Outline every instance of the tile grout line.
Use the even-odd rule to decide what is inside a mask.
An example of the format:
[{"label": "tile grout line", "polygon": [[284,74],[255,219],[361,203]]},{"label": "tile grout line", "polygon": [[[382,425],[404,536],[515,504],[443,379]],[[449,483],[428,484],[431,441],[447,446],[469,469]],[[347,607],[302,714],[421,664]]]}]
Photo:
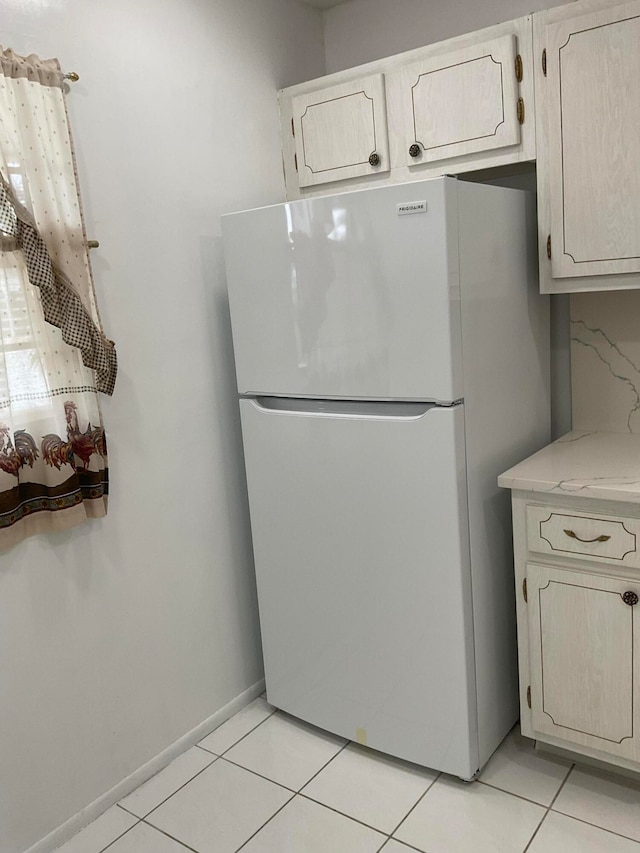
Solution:
[{"label": "tile grout line", "polygon": [[[339,755],[347,746],[351,742],[347,740],[343,746],[308,780],[296,791],[285,786],[280,786],[290,791],[293,791],[293,796],[287,800],[280,809],[279,809],[248,838],[235,852],[238,853],[254,837],[278,814],[298,796],[301,790]],[[267,778],[256,773],[259,776],[274,784],[278,784]],[[228,759],[224,759],[230,763],[234,763]],[[247,770],[249,768],[241,768]],[[242,765],[235,765],[240,767]]]},{"label": "tile grout line", "polygon": [[145,825],[169,838],[177,843],[184,848],[192,853],[201,853],[184,842],[173,836],[164,830],[148,822],[144,818],[139,822],[145,824]]},{"label": "tile grout line", "polygon": [[504,793],[545,809],[545,810],[551,808],[545,804],[516,793],[505,788],[501,788],[498,786],[478,779],[476,782],[494,790]]},{"label": "tile grout line", "polygon": [[[147,822],[146,820],[152,813],[158,809],[163,805],[170,799],[187,785],[208,769],[217,761],[221,759],[223,754],[214,753],[210,750],[206,749],[205,747],[201,747],[199,743],[194,745],[194,746],[204,752],[208,755],[212,756],[212,760],[203,768],[197,773],[177,788],[169,795],[163,800],[155,806],[152,809],[145,813],[143,817],[140,817],[123,806],[118,803],[117,804],[122,810],[129,814],[138,819],[138,821],[142,821]],[[238,743],[254,731],[268,719],[276,714],[278,709],[274,709],[270,714],[258,723],[244,735],[231,745],[225,752],[227,752],[231,749]],[[163,830],[156,826],[150,822],[148,822],[148,825],[162,832]],[[133,793],[139,789],[134,789]],[[210,735],[204,735],[205,738]],[[232,716],[229,720],[233,719]],[[216,732],[216,729],[212,730]],[[168,768],[171,765],[167,765]],[[104,853],[101,850],[100,853]],[[182,755],[186,753],[181,753]],[[233,763],[232,761],[228,763]],[[153,775],[158,775],[157,773]],[[271,779],[267,781],[272,781]],[[146,784],[145,782],[141,784]],[[167,837],[172,837],[171,835]],[[177,840],[176,838],[172,840]],[[212,734],[213,732],[208,733]],[[249,706],[244,706],[247,707]],[[240,765],[235,765],[238,766]],[[245,769],[247,768],[242,768]],[[258,775],[260,774],[255,774]],[[150,777],[153,778],[155,777]],[[265,778],[267,777],[262,777]],[[151,780],[146,780],[149,781]],[[178,842],[181,843],[183,842]]]},{"label": "tile grout line", "polygon": [[[214,756],[208,764],[176,789],[163,800],[147,812],[141,817],[136,815],[128,809],[118,803],[117,805],[122,809],[140,820],[144,820],[157,809],[164,804],[187,785],[211,767],[219,758],[218,756]],[[167,765],[168,768],[171,765]],[[207,754],[212,755],[212,753]]]},{"label": "tile grout line", "polygon": [[194,744],[195,748],[207,753],[210,755],[214,756],[215,758],[219,758],[222,756],[218,753],[214,753],[213,751],[201,746],[200,744]]},{"label": "tile grout line", "polygon": [[[128,809],[120,804],[121,803],[116,803],[116,806],[132,817],[136,818],[136,820],[140,821],[144,819],[145,818],[141,818],[137,815],[136,815]],[[99,852],[102,853],[102,851]]]},{"label": "tile grout line", "polygon": [[334,807],[320,801],[316,800],[300,791],[296,795],[302,798],[331,811],[379,834],[385,836],[384,844],[391,837],[389,833],[379,828],[366,823],[362,820],[344,812]]},{"label": "tile grout line", "polygon": [[230,759],[223,757],[219,759],[239,769],[241,769],[247,772],[286,790],[295,795],[298,791],[280,782],[277,782],[270,778],[235,762]]},{"label": "tile grout line", "polygon": [[565,777],[548,807],[547,806],[544,814],[535,830],[524,849],[522,853],[526,853],[530,850],[531,845],[548,816],[548,815],[572,773],[576,765],[572,763]]},{"label": "tile grout line", "polygon": [[238,768],[246,771],[263,779],[287,790],[294,794],[300,793],[303,789],[308,784],[349,745],[350,741],[347,741],[317,772],[298,789],[294,789],[289,786],[277,781],[241,764],[231,759],[224,756],[219,756],[222,760]]},{"label": "tile grout line", "polygon": [[415,853],[425,853],[427,852],[408,843],[409,842],[402,841],[390,835],[385,841],[384,845],[377,853],[384,853],[384,848],[391,840],[405,847],[410,851],[415,851]]},{"label": "tile grout line", "polygon": [[236,849],[235,853],[238,853],[277,815],[294,800],[297,795],[295,791],[290,798],[254,832]]},{"label": "tile grout line", "polygon": [[[259,722],[221,753],[214,753],[205,747],[199,745],[201,742],[195,745],[211,754],[219,755],[217,756],[222,757],[251,734],[259,727],[275,716],[279,713],[279,709],[273,708],[272,712],[269,715]],[[205,740],[208,736],[218,730],[214,728],[213,732],[206,736],[201,740]],[[234,718],[231,716],[230,720]]]},{"label": "tile grout line", "polygon": [[636,838],[631,837],[601,826],[590,822],[576,816],[559,811],[550,809],[554,814],[563,816],[604,832],[635,843],[638,847],[640,852],[640,841]]},{"label": "tile grout line", "polygon": [[431,783],[424,792],[407,812],[397,825],[393,830],[389,837],[397,841],[401,841],[395,837],[395,834],[404,822],[423,800],[439,779],[443,776],[443,772],[438,772],[438,773]]},{"label": "tile grout line", "polygon": [[[140,823],[142,822],[156,830],[166,835],[173,840],[190,850],[192,849],[184,844],[180,841],[146,820],[155,810],[159,808],[163,805],[183,788],[209,768],[218,760],[224,755],[224,753],[220,754],[214,753],[206,748],[200,746],[200,743],[195,743],[194,746],[212,756],[212,760],[201,770],[176,789],[169,795],[152,809],[148,813],[147,811],[143,817],[137,815],[122,805],[118,801],[115,805],[127,814],[136,819],[136,823],[135,823],[107,845],[107,846],[102,848],[98,853],[103,853],[117,841],[118,841]],[[254,731],[261,725],[277,713],[278,709],[274,708],[269,715],[259,722],[254,726],[244,735],[232,744],[225,752],[227,752],[231,749],[238,743]],[[149,781],[165,769],[170,766],[172,762],[165,767],[156,774],[145,781]],[[130,793],[133,793],[139,789],[143,785],[147,783],[144,782],[135,789]],[[210,732],[202,738],[203,740],[218,729],[215,729],[211,732]],[[226,721],[217,728],[219,728],[223,725],[229,721]],[[186,750],[179,755],[185,754],[187,750]],[[233,716],[228,719],[230,720],[233,719]],[[198,853],[198,851],[194,851],[194,853]],[[262,698],[261,696],[256,698]],[[247,769],[246,767],[241,769]],[[266,780],[269,781],[274,781],[272,780]]]},{"label": "tile grout line", "polygon": [[315,773],[300,787],[296,793],[300,794],[315,778],[347,748],[352,741],[346,740],[342,747]]},{"label": "tile grout line", "polygon": [[[305,788],[322,772],[345,750],[354,742],[347,740],[345,744],[297,790],[229,759],[222,756],[223,760],[239,768],[290,791],[295,796],[301,797],[381,835],[385,836],[384,845],[390,839],[397,826],[390,833],[378,827],[373,826],[354,816],[316,799],[305,792]],[[428,791],[441,774],[439,773],[427,786],[425,790],[411,808],[410,812]],[[260,831],[269,821],[267,821],[256,832]],[[288,803],[295,797],[291,797]]]},{"label": "tile grout line", "polygon": [[[142,821],[134,815],[131,816],[136,817],[136,822],[126,830],[110,842],[106,846],[101,848],[97,853],[103,853],[110,847],[122,838],[136,826]],[[87,825],[90,826],[91,824]]]}]

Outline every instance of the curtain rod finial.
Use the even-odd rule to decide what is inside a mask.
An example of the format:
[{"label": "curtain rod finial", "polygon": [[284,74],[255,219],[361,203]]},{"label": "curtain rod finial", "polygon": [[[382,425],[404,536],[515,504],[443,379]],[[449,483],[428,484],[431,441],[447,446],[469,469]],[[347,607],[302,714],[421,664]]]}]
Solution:
[{"label": "curtain rod finial", "polygon": [[76,82],[80,79],[79,75],[75,72],[64,73],[63,78],[72,82]]}]

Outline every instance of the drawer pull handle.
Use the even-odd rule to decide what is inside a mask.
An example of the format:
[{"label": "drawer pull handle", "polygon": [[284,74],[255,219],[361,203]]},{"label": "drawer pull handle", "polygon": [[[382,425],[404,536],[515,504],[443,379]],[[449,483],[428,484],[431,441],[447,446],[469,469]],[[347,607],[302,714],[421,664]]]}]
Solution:
[{"label": "drawer pull handle", "polygon": [[634,606],[638,603],[639,599],[638,595],[632,591],[628,591],[621,595],[624,603],[630,606]]},{"label": "drawer pull handle", "polygon": [[607,541],[612,537],[603,534],[592,539],[584,539],[580,537],[572,530],[564,529],[564,533],[570,538],[575,539],[581,542],[586,543],[591,543],[598,542],[602,543]]}]

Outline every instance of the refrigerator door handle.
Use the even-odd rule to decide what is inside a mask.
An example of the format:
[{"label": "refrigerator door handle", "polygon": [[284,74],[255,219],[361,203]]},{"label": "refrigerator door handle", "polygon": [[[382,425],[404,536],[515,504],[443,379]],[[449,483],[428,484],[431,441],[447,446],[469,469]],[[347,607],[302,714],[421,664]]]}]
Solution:
[{"label": "refrigerator door handle", "polygon": [[292,414],[313,417],[326,417],[352,419],[418,420],[435,408],[439,408],[435,403],[423,402],[379,401],[327,400],[315,399],[258,396],[250,399],[253,406],[262,412],[285,415]]}]

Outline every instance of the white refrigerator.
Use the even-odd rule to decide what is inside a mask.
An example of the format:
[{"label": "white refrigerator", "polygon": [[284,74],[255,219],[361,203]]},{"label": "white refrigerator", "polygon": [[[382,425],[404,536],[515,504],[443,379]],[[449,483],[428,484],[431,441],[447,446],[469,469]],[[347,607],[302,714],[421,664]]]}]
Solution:
[{"label": "white refrigerator", "polygon": [[549,442],[549,301],[537,293],[535,199],[523,191],[440,178],[287,203],[223,216],[223,236],[247,478],[268,702],[296,717],[380,751],[467,779],[473,778],[518,718],[517,665],[509,496],[496,485],[496,475]]}]

